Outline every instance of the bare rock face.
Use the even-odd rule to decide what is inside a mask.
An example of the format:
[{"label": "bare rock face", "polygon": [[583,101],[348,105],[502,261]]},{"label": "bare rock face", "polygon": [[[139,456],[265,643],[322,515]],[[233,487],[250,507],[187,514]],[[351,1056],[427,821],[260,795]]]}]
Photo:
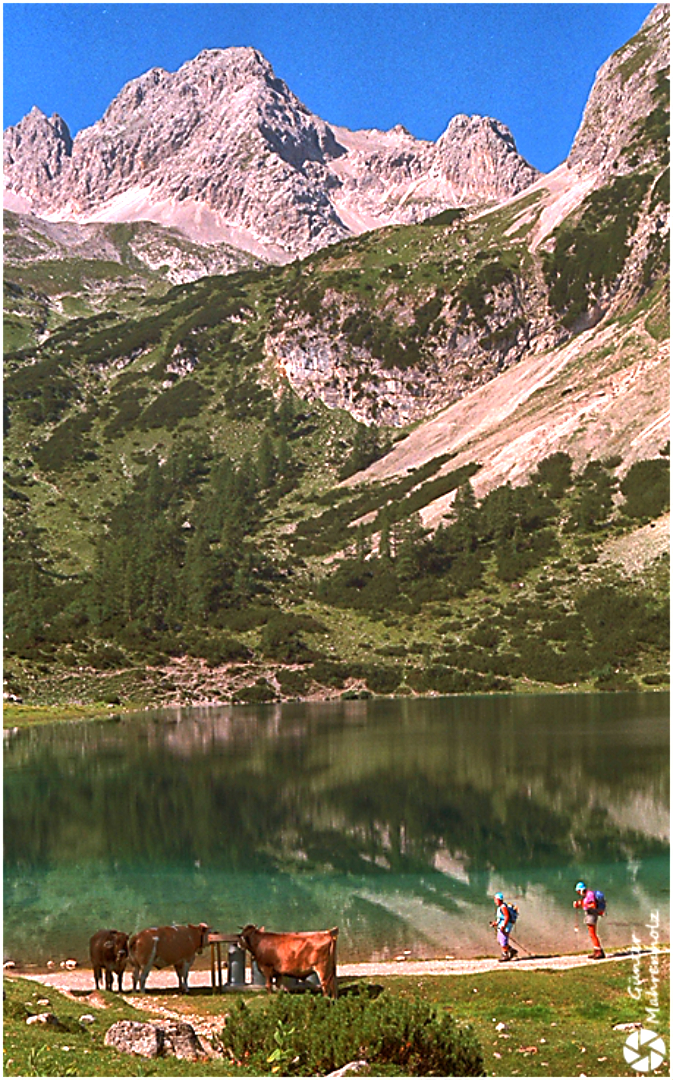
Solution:
[{"label": "bare rock face", "polygon": [[530,186],[542,175],[519,155],[513,137],[505,125],[485,117],[455,116],[436,143],[417,140],[399,125],[388,132],[372,131],[352,132],[342,128],[334,128],[340,143],[348,152],[331,164],[331,171],[340,183],[330,185],[330,197],[341,218],[355,233],[389,224],[407,224],[422,220],[445,209],[503,199]]},{"label": "bare rock face", "polygon": [[20,188],[16,193],[20,201],[16,208],[23,209],[31,206],[41,190],[50,190],[64,168],[69,168],[72,149],[72,141],[68,127],[56,113],[49,120],[36,106],[16,125],[5,132],[3,148],[3,168],[5,175],[20,174],[21,179]]},{"label": "bare rock face", "polygon": [[647,142],[652,133],[643,128],[643,120],[651,114],[658,98],[668,101],[670,10],[668,4],[658,4],[649,15],[636,35],[605,62],[599,70],[568,159],[568,165],[580,174],[597,170],[603,176],[628,172],[631,167],[629,149],[639,150],[642,163],[647,160]]},{"label": "bare rock face", "polygon": [[[361,423],[398,427],[417,421],[463,396],[468,388],[473,391],[519,361],[531,347],[531,340],[542,340],[545,334],[553,332],[553,323],[536,280],[519,277],[493,285],[488,294],[489,312],[479,326],[465,317],[460,297],[447,292],[438,308],[436,325],[424,333],[422,358],[413,364],[403,364],[403,352],[398,353],[400,362],[379,357],[366,345],[355,344],[346,329],[349,323],[366,324],[373,314],[366,304],[328,290],[319,311],[309,315],[286,298],[278,301],[274,326],[264,339],[265,358],[304,400],[321,399],[329,408],[344,408]],[[389,296],[385,313],[400,330],[407,324],[411,314],[404,308],[404,296]]]},{"label": "bare rock face", "polygon": [[60,117],[47,118],[37,109],[5,133],[5,206],[51,219],[83,222],[149,220],[176,227],[200,242],[224,241],[280,262],[379,225],[415,221],[445,208],[507,197],[530,185],[540,174],[521,158],[506,126],[483,117],[456,117],[436,144],[416,139],[404,130],[354,132],[332,127],[310,112],[279,78],[261,54],[252,48],[207,49],[173,74],[157,67],[126,85],[98,122],[72,139]]},{"label": "bare rock face", "polygon": [[453,193],[456,205],[468,206],[480,201],[496,201],[507,198],[529,187],[541,175],[518,154],[512,134],[505,125],[496,120],[477,116],[459,115],[453,118],[437,143],[439,172]]}]

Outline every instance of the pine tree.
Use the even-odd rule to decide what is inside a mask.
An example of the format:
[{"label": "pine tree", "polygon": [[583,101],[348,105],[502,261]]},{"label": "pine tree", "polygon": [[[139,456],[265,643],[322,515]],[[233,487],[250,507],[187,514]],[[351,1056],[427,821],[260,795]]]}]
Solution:
[{"label": "pine tree", "polygon": [[409,582],[418,576],[420,564],[421,545],[426,533],[419,514],[413,514],[402,523],[401,536],[401,541],[396,559],[396,570],[399,581],[404,582]]},{"label": "pine tree", "polygon": [[378,553],[380,559],[388,561],[391,559],[391,531],[389,514],[386,507],[381,515],[381,523],[379,539]]},{"label": "pine tree", "polygon": [[371,552],[371,541],[362,522],[357,526],[355,545],[355,556],[359,561],[364,562],[366,558]]},{"label": "pine tree", "polygon": [[453,504],[453,509],[455,520],[451,530],[453,538],[457,539],[463,551],[468,552],[476,549],[478,541],[478,509],[474,489],[469,481],[458,488]]},{"label": "pine tree", "polygon": [[265,491],[270,489],[275,479],[276,471],[276,460],[272,441],[267,431],[265,431],[262,436],[258,453],[257,462],[257,474],[259,478],[261,489]]},{"label": "pine tree", "polygon": [[294,429],[295,419],[295,415],[294,396],[290,390],[284,388],[276,414],[276,418],[277,428],[279,435],[288,438],[292,435]]}]

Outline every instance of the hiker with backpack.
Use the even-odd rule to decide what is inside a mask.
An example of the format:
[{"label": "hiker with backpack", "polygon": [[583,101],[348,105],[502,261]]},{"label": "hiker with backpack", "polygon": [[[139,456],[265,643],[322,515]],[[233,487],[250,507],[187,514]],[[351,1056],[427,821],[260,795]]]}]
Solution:
[{"label": "hiker with backpack", "polygon": [[606,908],[606,903],[604,895],[601,891],[588,889],[586,885],[581,881],[576,884],[576,890],[580,898],[574,901],[574,907],[584,909],[584,919],[593,947],[593,952],[589,958],[596,960],[605,958],[605,954],[601,945],[596,929],[599,917],[605,914]]},{"label": "hiker with backpack", "polygon": [[503,892],[496,892],[494,896],[494,902],[496,906],[496,919],[489,924],[496,929],[497,941],[503,951],[499,962],[505,962],[514,958],[519,953],[509,945],[509,937],[518,916],[517,905],[505,903]]}]

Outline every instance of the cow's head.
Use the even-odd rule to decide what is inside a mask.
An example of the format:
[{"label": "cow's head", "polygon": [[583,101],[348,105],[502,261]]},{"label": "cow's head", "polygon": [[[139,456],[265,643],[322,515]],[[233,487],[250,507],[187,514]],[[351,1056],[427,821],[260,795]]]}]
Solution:
[{"label": "cow's head", "polygon": [[128,947],[129,939],[128,935],[122,932],[115,931],[111,931],[103,944],[103,948],[108,956],[112,957],[114,963],[124,963],[128,957]]},{"label": "cow's head", "polygon": [[129,948],[129,936],[125,933],[121,932],[117,932],[114,937],[113,947],[116,961],[119,963],[127,961]]},{"label": "cow's head", "polygon": [[249,924],[244,927],[241,927],[238,939],[238,943],[241,948],[252,951],[252,943],[254,936],[258,934],[264,928],[259,928],[253,924]]},{"label": "cow's head", "polygon": [[198,928],[200,932],[200,940],[199,951],[203,950],[208,942],[208,938],[210,930],[209,924],[203,923],[200,923]]}]

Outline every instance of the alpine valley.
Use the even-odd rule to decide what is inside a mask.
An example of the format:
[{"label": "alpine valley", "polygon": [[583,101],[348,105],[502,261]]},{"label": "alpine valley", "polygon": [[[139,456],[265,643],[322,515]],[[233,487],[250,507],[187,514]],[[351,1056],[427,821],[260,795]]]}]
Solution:
[{"label": "alpine valley", "polygon": [[669,332],[669,6],[661,3],[598,73],[568,159],[546,176],[522,159],[509,130],[494,118],[455,116],[435,144],[418,140],[402,128],[351,132],[311,115],[254,48],[207,49],[174,73],[155,68],[126,85],[98,122],[72,138],[65,120],[34,109],[4,136],[5,546],[5,698],[29,705],[118,706],[547,689],[612,690],[662,688],[668,684]]}]

